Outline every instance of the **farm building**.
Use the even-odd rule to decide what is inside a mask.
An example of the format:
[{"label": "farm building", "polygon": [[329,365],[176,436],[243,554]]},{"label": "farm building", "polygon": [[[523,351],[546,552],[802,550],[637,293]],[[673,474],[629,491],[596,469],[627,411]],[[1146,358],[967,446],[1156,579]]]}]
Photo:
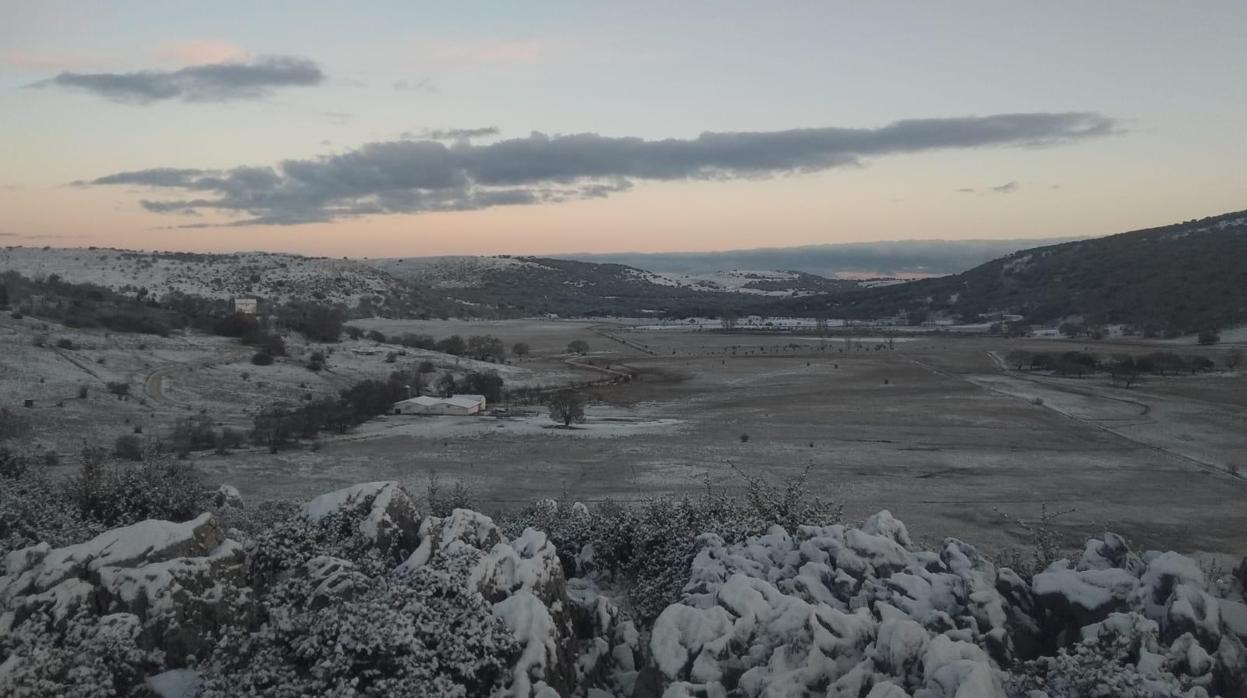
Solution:
[{"label": "farm building", "polygon": [[258,312],[258,298],[237,298],[233,299],[233,304],[234,312],[246,315],[250,315],[255,316]]},{"label": "farm building", "polygon": [[441,397],[419,396],[400,401],[393,405],[393,414],[400,415],[474,415],[484,412],[486,405],[486,398],[481,395],[460,394],[449,397]]}]

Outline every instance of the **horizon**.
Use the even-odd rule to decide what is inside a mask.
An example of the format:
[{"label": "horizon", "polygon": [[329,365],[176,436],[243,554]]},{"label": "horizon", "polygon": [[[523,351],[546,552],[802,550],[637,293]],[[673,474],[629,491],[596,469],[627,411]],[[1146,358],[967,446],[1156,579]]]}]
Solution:
[{"label": "horizon", "polygon": [[[253,10],[242,4],[184,10],[140,5],[41,4],[11,1],[0,3],[0,109],[11,117],[0,142],[0,236],[23,245],[221,252],[252,250],[354,258],[509,255],[687,254],[893,241],[1038,240],[1100,236],[1239,210],[1247,179],[1240,166],[1247,153],[1232,115],[1245,112],[1247,95],[1227,89],[1219,76],[1247,70],[1234,30],[1247,20],[1247,6],[1221,1],[1194,13],[1163,3],[1112,3],[1078,8],[1078,23],[1067,21],[1074,5],[933,7],[918,3],[788,8],[781,12],[740,4],[643,10],[554,4],[526,13],[500,3],[461,15],[409,4],[376,5],[366,16],[321,3]],[[1180,103],[1157,84],[1183,85]]]}]

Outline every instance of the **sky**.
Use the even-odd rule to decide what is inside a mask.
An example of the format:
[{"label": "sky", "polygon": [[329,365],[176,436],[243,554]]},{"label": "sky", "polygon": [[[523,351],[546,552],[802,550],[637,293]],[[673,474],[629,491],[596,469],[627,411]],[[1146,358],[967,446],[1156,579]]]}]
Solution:
[{"label": "sky", "polygon": [[1247,208],[1247,41],[1247,2],[1094,2],[653,2],[607,3],[33,2],[0,0],[0,244],[211,251],[268,250],[355,257],[639,251],[699,251],[880,240],[1034,238],[1108,234]]}]

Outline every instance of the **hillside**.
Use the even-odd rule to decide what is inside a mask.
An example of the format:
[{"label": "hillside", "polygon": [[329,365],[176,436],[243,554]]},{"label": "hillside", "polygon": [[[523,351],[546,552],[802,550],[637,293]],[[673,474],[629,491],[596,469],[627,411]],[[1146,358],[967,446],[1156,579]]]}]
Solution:
[{"label": "hillside", "polygon": [[726,307],[749,311],[779,298],[835,292],[858,288],[860,282],[836,280],[799,272],[760,272],[738,271],[703,274],[656,273],[618,264],[603,264],[537,257],[493,256],[489,257],[445,257],[375,260],[370,262],[392,276],[423,284],[464,306],[486,307],[503,316],[533,315],[550,313],[567,316],[594,315],[638,316],[643,315],[716,315]]},{"label": "hillside", "polygon": [[881,317],[907,312],[912,317],[932,313],[952,315],[968,321],[990,313],[1022,314],[1030,322],[1051,322],[1080,316],[1087,323],[1125,323],[1158,331],[1189,332],[1247,322],[1247,211],[1099,238],[1022,250],[956,275],[881,288],[784,300],[769,306],[768,313],[860,318]]},{"label": "hillside", "polygon": [[224,254],[146,252],[101,248],[46,248],[10,247],[0,250],[0,270],[16,271],[29,278],[44,278],[55,275],[73,283],[88,283],[119,291],[146,289],[155,298],[174,292],[214,299],[254,296],[277,303],[312,300],[348,306],[401,307],[410,299],[410,284],[398,280],[375,267],[353,260],[255,252]]},{"label": "hillside", "polygon": [[623,253],[559,255],[562,258],[589,262],[623,264],[656,272],[697,275],[717,272],[726,269],[777,269],[797,271],[829,278],[861,278],[871,276],[918,278],[958,273],[1007,254],[1037,246],[1071,241],[1076,238],[1055,239],[973,240],[905,240],[808,245],[778,248],[764,248],[703,252]]}]

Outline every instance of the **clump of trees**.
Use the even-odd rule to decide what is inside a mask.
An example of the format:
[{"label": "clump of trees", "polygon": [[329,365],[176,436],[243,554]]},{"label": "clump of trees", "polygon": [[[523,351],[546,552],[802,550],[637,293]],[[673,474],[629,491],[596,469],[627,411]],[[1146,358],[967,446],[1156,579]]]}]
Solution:
[{"label": "clump of trees", "polygon": [[[386,380],[367,379],[341,391],[338,396],[310,400],[296,406],[288,403],[278,403],[261,410],[253,419],[251,442],[275,452],[288,446],[296,440],[312,438],[321,432],[342,433],[374,417],[389,413],[395,403],[419,393],[426,384],[428,374],[416,369],[394,371]],[[433,385],[436,390],[468,391],[485,395],[487,400],[497,401],[503,398],[504,381],[495,371],[470,372],[457,382],[452,374],[446,374]]]},{"label": "clump of trees", "polygon": [[570,353],[581,355],[587,354],[590,350],[590,346],[586,340],[574,340],[567,344],[567,352]]}]

